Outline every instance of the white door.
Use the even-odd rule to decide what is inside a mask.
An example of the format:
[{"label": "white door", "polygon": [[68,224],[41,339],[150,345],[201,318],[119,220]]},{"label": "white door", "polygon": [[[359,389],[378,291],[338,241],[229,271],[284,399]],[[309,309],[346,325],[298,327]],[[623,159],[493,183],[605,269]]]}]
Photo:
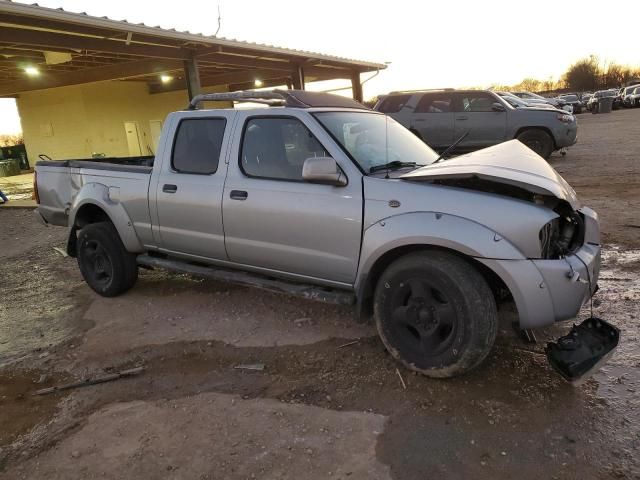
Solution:
[{"label": "white door", "polygon": [[155,155],[157,151],[159,140],[161,134],[162,124],[162,120],[150,120],[149,124],[150,126],[150,130],[153,150]]},{"label": "white door", "polygon": [[142,155],[141,150],[140,141],[138,131],[138,126],[136,122],[126,122],[124,123],[128,148],[129,156],[133,157]]}]

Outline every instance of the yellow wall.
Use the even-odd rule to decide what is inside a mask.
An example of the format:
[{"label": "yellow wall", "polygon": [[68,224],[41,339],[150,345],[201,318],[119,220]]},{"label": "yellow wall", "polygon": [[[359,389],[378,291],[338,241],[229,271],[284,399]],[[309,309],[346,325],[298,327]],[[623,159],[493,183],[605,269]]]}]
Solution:
[{"label": "yellow wall", "polygon": [[[164,120],[168,113],[185,108],[188,102],[186,90],[149,95],[145,82],[108,81],[22,93],[17,101],[26,148],[31,165],[35,164],[39,154],[45,154],[56,160],[90,157],[94,153],[103,153],[108,156],[125,157],[129,155],[124,122],[135,121],[138,125],[143,156],[148,153],[147,145],[153,149],[149,122],[153,120]],[[206,89],[210,92],[216,89]]]}]

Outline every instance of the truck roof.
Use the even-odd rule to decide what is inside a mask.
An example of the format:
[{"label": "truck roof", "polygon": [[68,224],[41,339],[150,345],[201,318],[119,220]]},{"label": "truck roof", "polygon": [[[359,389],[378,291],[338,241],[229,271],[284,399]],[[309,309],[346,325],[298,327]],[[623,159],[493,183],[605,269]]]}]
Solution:
[{"label": "truck roof", "polygon": [[274,90],[251,90],[221,93],[216,93],[196,95],[190,102],[187,108],[189,110],[196,110],[201,102],[214,101],[246,102],[264,104],[271,106],[280,106],[298,108],[310,108],[325,107],[359,109],[369,109],[367,107],[358,102],[347,97],[321,92],[317,92],[302,90],[284,90],[276,89]]}]

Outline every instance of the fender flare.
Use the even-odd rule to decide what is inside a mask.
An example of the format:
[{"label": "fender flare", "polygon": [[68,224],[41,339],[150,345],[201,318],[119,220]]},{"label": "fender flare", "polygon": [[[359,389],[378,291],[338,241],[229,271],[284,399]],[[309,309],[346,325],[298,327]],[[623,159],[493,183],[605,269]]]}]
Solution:
[{"label": "fender flare", "polygon": [[[364,230],[359,266],[354,288],[359,306],[357,310],[361,316],[366,303],[372,292],[377,276],[381,273],[374,270],[377,262],[390,252],[399,249],[418,246],[444,248],[475,259],[527,260],[526,256],[515,246],[497,232],[479,223],[467,218],[436,212],[409,212],[379,220]],[[502,272],[494,271],[500,278]]]},{"label": "fender flare", "polygon": [[123,205],[119,200],[119,187],[111,187],[95,182],[84,184],[74,199],[69,212],[69,223],[70,229],[68,247],[73,243],[73,238],[78,227],[76,224],[76,216],[83,206],[88,205],[93,205],[103,210],[115,227],[127,251],[134,253],[143,252],[144,250],[143,246],[136,234],[132,221]]}]

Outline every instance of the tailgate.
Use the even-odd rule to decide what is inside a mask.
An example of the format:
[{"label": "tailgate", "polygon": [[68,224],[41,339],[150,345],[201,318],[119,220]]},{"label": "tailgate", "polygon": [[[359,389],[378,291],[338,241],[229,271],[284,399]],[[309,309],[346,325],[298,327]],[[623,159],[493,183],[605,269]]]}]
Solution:
[{"label": "tailgate", "polygon": [[35,167],[35,174],[39,199],[38,212],[46,222],[54,225],[67,226],[68,222],[68,209],[71,204],[74,194],[71,182],[71,175],[70,168],[66,162],[38,162]]}]

